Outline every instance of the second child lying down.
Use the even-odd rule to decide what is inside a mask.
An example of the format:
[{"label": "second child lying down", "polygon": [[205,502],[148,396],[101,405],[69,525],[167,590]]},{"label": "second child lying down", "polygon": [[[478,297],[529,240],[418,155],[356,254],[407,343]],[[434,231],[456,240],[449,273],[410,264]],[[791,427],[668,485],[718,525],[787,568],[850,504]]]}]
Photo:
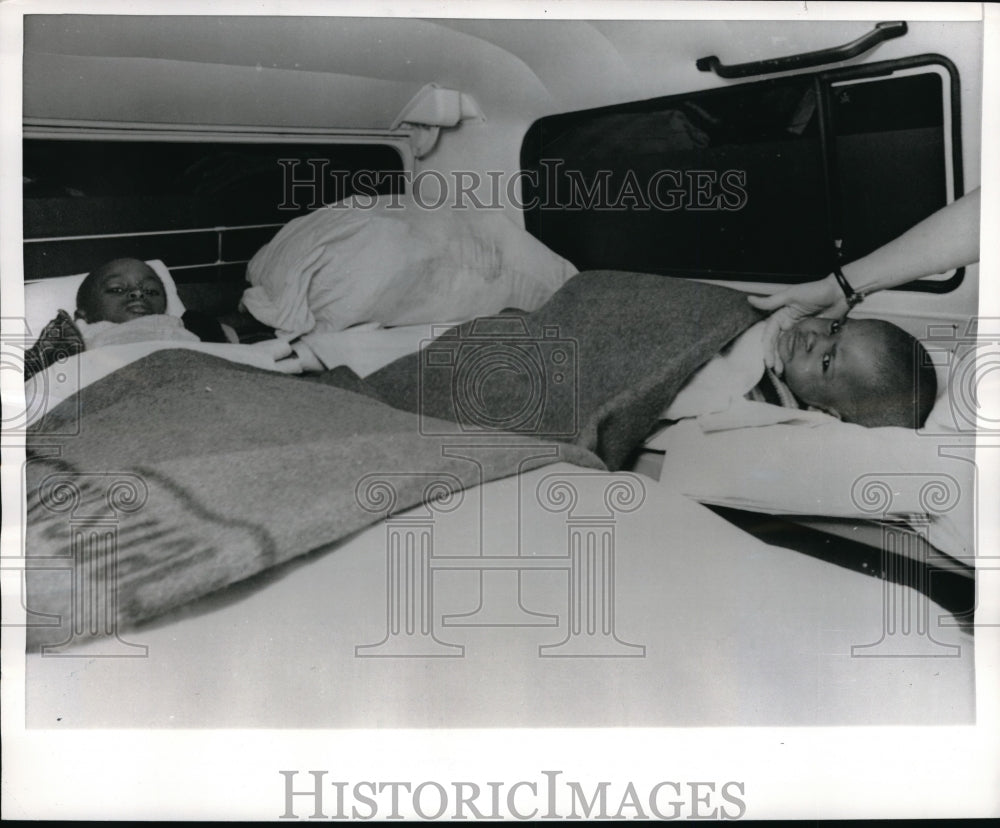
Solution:
[{"label": "second child lying down", "polygon": [[[767,368],[764,337],[767,321],[755,323],[694,374],[662,413],[665,420],[731,412],[713,419],[730,427],[776,421],[781,415],[742,404],[747,401],[818,412],[868,427],[893,426],[919,429],[932,409],[937,391],[936,373],[921,343],[901,328],[882,319],[833,319],[808,317],[781,332],[776,345],[782,361],[780,372]],[[325,369],[345,366],[380,385],[386,385],[376,365],[387,365],[368,353],[385,338],[399,331],[398,341],[387,346],[403,355],[427,344],[427,330],[415,334],[402,328],[362,332],[360,336],[342,333],[323,338],[322,362],[301,340],[294,345],[306,369],[320,376]],[[489,349],[538,345],[528,336],[505,337],[501,317],[484,317],[453,329],[431,347],[438,351],[451,338],[462,343],[455,362],[456,378],[463,361],[489,359]],[[511,309],[504,312],[510,321],[550,318],[557,323],[550,332],[573,339],[584,325],[589,329],[607,323],[590,311],[564,303],[556,316],[550,313],[559,293],[547,305],[532,313]],[[625,323],[633,297],[637,308],[644,303],[644,285],[666,277],[620,273],[623,284],[631,280],[638,290],[632,297],[616,296],[617,312]],[[517,379],[508,371],[483,375],[484,382],[497,383],[504,389],[497,400],[518,398]],[[670,323],[673,310],[653,307],[657,324]],[[584,362],[575,365],[581,387],[591,382]],[[426,355],[414,370],[435,372]],[[581,285],[591,277],[581,273],[567,284]],[[436,417],[448,414],[435,408]],[[405,356],[396,373],[407,364]]]},{"label": "second child lying down", "polygon": [[[163,282],[151,267],[139,259],[121,258],[106,262],[88,274],[80,286],[76,298],[76,308],[72,317],[63,309],[42,331],[36,343],[25,353],[25,380],[29,379],[60,356],[69,356],[100,347],[149,342],[240,344],[236,332],[209,315],[187,309],[180,317],[167,314],[167,294]],[[280,368],[286,373],[302,370],[297,360],[284,361],[293,351],[284,341],[273,340],[248,346],[269,357],[265,362],[284,360]]]},{"label": "second child lying down", "polygon": [[[702,415],[745,396],[798,409],[815,409],[861,426],[921,427],[937,397],[935,371],[918,341],[900,328],[882,320],[833,320],[809,318],[783,333],[778,345],[785,365],[781,378],[765,368],[759,330],[762,313],[739,314],[738,291],[650,274],[590,270],[571,278],[545,305],[533,312],[510,310],[499,316],[480,318],[451,329],[417,353],[408,354],[361,379],[344,366],[310,375],[312,379],[353,389],[425,418],[456,423],[455,433],[516,430],[522,434],[584,443],[613,468],[620,468],[634,449],[665,419]],[[757,347],[749,350],[749,372],[719,373],[716,368],[736,351],[746,361],[744,342],[753,344],[755,327]],[[709,339],[700,333],[712,330],[713,342],[736,343],[717,359],[718,349],[696,356],[685,343]],[[677,383],[669,365],[685,361],[702,366],[687,383]],[[709,395],[690,394],[699,384],[711,386]],[[627,424],[620,413],[628,410]]]},{"label": "second child lying down", "polygon": [[780,332],[776,346],[782,362],[780,372],[766,367],[765,342],[766,322],[757,323],[691,378],[664,413],[664,419],[677,420],[687,417],[709,415],[720,428],[766,423],[768,415],[742,403],[746,400],[820,412],[867,427],[891,426],[918,428],[924,424],[934,404],[937,391],[936,374],[923,346],[905,330],[881,319],[833,319],[809,317]]}]

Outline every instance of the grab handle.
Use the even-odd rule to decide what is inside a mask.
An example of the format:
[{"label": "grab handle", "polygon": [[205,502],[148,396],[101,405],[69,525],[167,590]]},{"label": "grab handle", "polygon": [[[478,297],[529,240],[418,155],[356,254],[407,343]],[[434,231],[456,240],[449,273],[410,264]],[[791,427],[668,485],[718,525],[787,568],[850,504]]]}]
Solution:
[{"label": "grab handle", "polygon": [[789,56],[726,66],[715,55],[696,60],[696,68],[701,71],[715,71],[721,78],[736,78],[794,70],[850,59],[869,50],[884,41],[905,35],[908,30],[906,22],[902,21],[877,23],[874,29],[856,40],[843,45],[812,52]]}]

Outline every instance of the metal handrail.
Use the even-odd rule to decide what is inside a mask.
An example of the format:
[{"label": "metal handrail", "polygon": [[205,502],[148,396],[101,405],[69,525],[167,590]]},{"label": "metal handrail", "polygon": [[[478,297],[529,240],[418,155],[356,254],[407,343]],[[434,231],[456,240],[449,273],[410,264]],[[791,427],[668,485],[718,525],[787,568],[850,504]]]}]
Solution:
[{"label": "metal handrail", "polygon": [[717,56],[704,57],[696,61],[696,68],[701,71],[713,71],[723,78],[735,78],[774,73],[801,69],[850,59],[867,51],[884,41],[905,35],[908,30],[906,22],[902,21],[879,22],[872,31],[853,41],[843,45],[801,54],[733,65],[724,65]]}]

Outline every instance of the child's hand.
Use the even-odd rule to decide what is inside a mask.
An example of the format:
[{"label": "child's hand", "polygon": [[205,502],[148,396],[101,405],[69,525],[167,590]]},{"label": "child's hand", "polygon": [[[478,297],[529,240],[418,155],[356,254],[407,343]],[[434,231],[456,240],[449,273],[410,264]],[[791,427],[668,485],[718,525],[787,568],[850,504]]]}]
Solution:
[{"label": "child's hand", "polygon": [[261,359],[263,366],[269,369],[291,374],[300,373],[307,369],[289,342],[279,338],[253,343],[245,347],[253,349],[254,353]]},{"label": "child's hand", "polygon": [[843,317],[848,309],[842,291],[832,275],[824,279],[792,286],[769,296],[747,296],[749,303],[760,310],[774,311],[766,320],[763,334],[764,360],[766,365],[781,376],[784,367],[776,349],[778,335],[783,331],[791,328],[805,317],[821,314],[837,318]]},{"label": "child's hand", "polygon": [[323,371],[327,369],[315,353],[301,338],[293,342],[290,346],[295,355],[295,359],[299,362],[303,371]]}]

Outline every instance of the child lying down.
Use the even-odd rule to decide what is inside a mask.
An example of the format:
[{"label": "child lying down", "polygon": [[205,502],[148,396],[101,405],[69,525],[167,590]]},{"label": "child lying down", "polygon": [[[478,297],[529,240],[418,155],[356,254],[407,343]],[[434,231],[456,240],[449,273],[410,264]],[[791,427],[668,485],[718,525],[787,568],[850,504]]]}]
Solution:
[{"label": "child lying down", "polygon": [[[363,377],[354,374],[347,359],[306,377],[373,397],[398,409],[435,419],[430,428],[435,433],[503,431],[585,445],[613,470],[627,466],[635,450],[668,419],[695,416],[719,410],[719,397],[741,414],[754,405],[742,403],[746,392],[795,409],[814,408],[861,426],[914,428],[924,422],[937,395],[934,371],[917,340],[898,327],[879,320],[850,320],[842,324],[811,317],[783,334],[779,345],[785,365],[782,378],[766,373],[760,336],[749,380],[718,375],[714,369],[730,342],[738,354],[742,333],[750,342],[764,315],[750,308],[742,292],[689,280],[629,272],[586,271],[568,280],[543,306],[532,312],[509,310],[498,316],[482,317],[453,328],[416,353],[410,353]],[[690,390],[705,377],[714,394],[703,407],[690,407]],[[528,353],[541,372],[522,370]],[[682,414],[671,409],[675,402],[689,406]],[[774,406],[756,405],[756,410],[782,411]],[[458,425],[440,432],[440,421]]]},{"label": "child lying down", "polygon": [[664,419],[673,420],[734,410],[730,417],[717,416],[714,421],[739,426],[741,414],[749,421],[764,415],[736,402],[746,400],[824,412],[844,421],[869,427],[890,426],[920,428],[933,407],[937,391],[936,374],[923,346],[907,332],[892,323],[879,319],[835,320],[809,316],[779,334],[776,347],[783,366],[780,373],[766,367],[764,359],[764,321],[752,327],[691,378],[664,412]]},{"label": "child lying down", "polygon": [[[937,397],[936,374],[920,342],[893,323],[878,319],[834,320],[809,316],[780,334],[776,345],[783,364],[780,373],[766,367],[763,338],[765,321],[754,324],[693,375],[660,416],[667,421],[712,414],[717,427],[727,428],[793,419],[793,415],[744,404],[751,401],[791,409],[823,412],[845,421],[869,427],[889,426],[922,427]],[[315,375],[343,365],[378,384],[384,359],[372,366],[371,345],[381,344],[377,337],[393,330],[364,332],[360,337],[343,333],[324,335],[321,360],[302,339],[293,344],[305,370]],[[402,355],[419,348],[416,334],[388,345]],[[588,382],[585,364],[579,364],[581,385]],[[504,312],[523,315],[524,311],[512,310]]]},{"label": "child lying down", "polygon": [[[167,314],[167,300],[164,285],[153,269],[143,261],[132,258],[121,258],[104,263],[86,276],[77,293],[75,314],[72,318],[64,309],[43,330],[36,343],[25,355],[25,380],[52,363],[57,354],[70,355],[98,347],[156,341],[219,343],[240,344],[235,331],[207,314],[189,310],[180,317]],[[276,362],[293,355],[292,349],[283,340],[273,340],[246,346],[265,353]],[[288,360],[280,368],[286,372],[302,370],[297,361]]]}]

